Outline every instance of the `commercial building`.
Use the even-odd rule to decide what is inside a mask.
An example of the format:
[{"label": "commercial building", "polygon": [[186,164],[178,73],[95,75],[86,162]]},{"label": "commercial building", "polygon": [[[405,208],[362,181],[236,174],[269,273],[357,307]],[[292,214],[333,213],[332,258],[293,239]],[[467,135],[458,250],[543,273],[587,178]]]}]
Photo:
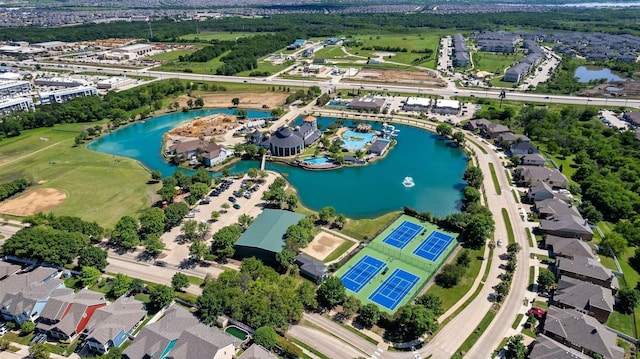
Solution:
[{"label": "commercial building", "polygon": [[121,87],[135,83],[135,80],[130,78],[124,77],[110,77],[103,80],[98,81],[96,85],[98,89],[104,89],[108,90],[112,89],[121,88]]},{"label": "commercial building", "polygon": [[431,105],[431,99],[427,98],[412,97],[408,97],[403,106],[403,110],[406,111],[429,112],[428,111]]},{"label": "commercial building", "polygon": [[439,99],[435,101],[435,103],[431,112],[443,115],[457,115],[461,109],[461,105],[459,101],[454,100],[450,100]]},{"label": "commercial building", "polygon": [[97,88],[90,86],[82,86],[66,89],[58,90],[46,92],[41,92],[39,96],[41,104],[60,103],[72,100],[79,97],[93,96],[97,96]]},{"label": "commercial building", "polygon": [[0,100],[0,114],[5,115],[10,113],[14,111],[27,110],[34,109],[34,105],[33,100],[29,97],[20,97],[18,98],[13,98],[2,100]]},{"label": "commercial building", "polygon": [[118,48],[112,50],[112,52],[117,53],[133,54],[138,55],[143,55],[153,50],[153,46],[148,44],[134,44],[130,45]]},{"label": "commercial building", "polygon": [[349,104],[349,108],[353,110],[359,110],[375,112],[380,112],[385,104],[385,98],[377,98],[369,95],[362,97],[355,97]]},{"label": "commercial building", "polygon": [[49,42],[44,42],[32,44],[31,47],[39,49],[43,49],[49,51],[61,51],[65,49],[67,45],[65,42],[59,41],[47,41]]},{"label": "commercial building", "polygon": [[32,91],[32,86],[28,81],[16,80],[0,80],[0,98],[5,98],[28,94]]}]

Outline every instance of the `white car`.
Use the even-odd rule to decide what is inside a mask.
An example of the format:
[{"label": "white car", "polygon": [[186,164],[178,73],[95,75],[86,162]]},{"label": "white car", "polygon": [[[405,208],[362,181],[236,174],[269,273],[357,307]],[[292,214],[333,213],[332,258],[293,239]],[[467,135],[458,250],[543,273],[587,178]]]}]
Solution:
[{"label": "white car", "polygon": [[503,240],[501,239],[500,238],[497,242],[497,246],[500,247],[504,246],[503,245]]}]

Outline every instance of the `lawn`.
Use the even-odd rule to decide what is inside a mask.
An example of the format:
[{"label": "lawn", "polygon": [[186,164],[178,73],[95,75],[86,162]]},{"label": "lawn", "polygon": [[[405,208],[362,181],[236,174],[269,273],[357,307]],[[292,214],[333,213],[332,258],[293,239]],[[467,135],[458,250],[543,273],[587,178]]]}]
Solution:
[{"label": "lawn", "polygon": [[274,74],[285,69],[294,64],[290,60],[278,65],[275,65],[271,62],[261,59],[257,61],[258,65],[256,69],[244,71],[238,73],[234,76],[249,76],[251,72],[257,71],[258,72],[267,72],[270,74]]},{"label": "lawn", "polygon": [[634,319],[632,314],[624,314],[616,310],[614,310],[605,324],[606,326],[614,329],[629,335],[635,338],[636,336],[634,324]]},{"label": "lawn", "polygon": [[325,46],[324,48],[316,52],[314,55],[315,58],[324,59],[344,59],[350,57],[343,51],[341,46]]},{"label": "lawn", "polygon": [[473,346],[484,332],[493,319],[497,313],[491,309],[484,317],[481,321],[477,328],[472,333],[464,342],[452,357],[453,358],[463,358],[464,356]]},{"label": "lawn", "polygon": [[[472,54],[473,62],[475,66],[474,70],[478,70],[490,72],[496,74],[501,75],[505,69],[516,63],[525,56],[523,53],[507,54],[503,54],[484,52],[477,52]],[[509,83],[510,86],[514,85]]]},{"label": "lawn", "polygon": [[502,213],[507,233],[508,239],[508,244],[516,243],[515,242],[515,238],[511,222],[507,210],[504,208],[502,208]]},{"label": "lawn", "polygon": [[337,259],[341,256],[349,249],[353,246],[357,244],[349,240],[344,240],[344,242],[337,248],[328,255],[323,261],[323,262],[327,263]]},{"label": "lawn", "polygon": [[74,139],[81,130],[96,123],[90,124],[71,124],[57,125],[52,128],[42,128],[25,131],[19,136],[0,142],[0,181],[3,182],[24,175],[32,179],[34,183],[41,183],[41,187],[58,189],[64,191],[67,197],[63,203],[51,211],[57,215],[79,216],[84,220],[95,221],[104,226],[111,227],[124,215],[135,215],[151,205],[150,193],[155,193],[155,187],[146,184],[150,177],[148,171],[138,163],[132,160],[103,154],[88,150],[85,145],[74,147]]},{"label": "lawn", "polygon": [[434,51],[427,60],[417,65],[435,69],[436,65],[436,57],[441,36],[449,34],[443,31],[436,31],[430,30],[422,33],[408,34],[392,34],[360,35],[347,39],[347,43],[354,40],[361,42],[363,46],[355,47],[347,47],[347,52],[356,55],[374,58],[380,57],[376,53],[388,52],[383,50],[378,51],[374,50],[362,50],[362,47],[371,47],[375,46],[407,48],[407,52],[395,52],[391,58],[385,56],[385,60],[399,63],[412,64],[412,61],[426,55],[422,53],[412,53],[411,50],[430,49]]},{"label": "lawn", "polygon": [[160,61],[177,61],[181,55],[182,56],[188,55],[194,52],[196,50],[174,50],[176,51],[171,51],[158,54],[150,56],[148,58]]},{"label": "lawn", "polygon": [[491,174],[492,180],[495,188],[498,195],[501,195],[501,189],[493,163],[489,163],[489,167]]},{"label": "lawn", "polygon": [[218,67],[220,67],[223,63],[219,60],[226,55],[231,51],[227,51],[220,56],[206,62],[179,62],[176,57],[175,59],[167,62],[160,66],[154,69],[159,71],[176,72],[190,72],[198,74],[215,74]]},{"label": "lawn", "polygon": [[231,40],[235,41],[237,38],[254,36],[258,34],[269,34],[264,32],[257,33],[249,32],[209,32],[205,31],[200,33],[183,35],[179,39],[190,41],[209,41],[214,40],[227,41]]},{"label": "lawn", "polygon": [[469,250],[471,261],[464,275],[460,280],[457,285],[451,288],[445,288],[435,284],[430,287],[426,292],[441,298],[443,309],[445,312],[461,299],[471,288],[478,274],[482,264],[482,259],[484,249],[480,249],[478,250]]},{"label": "lawn", "polygon": [[359,240],[365,240],[373,238],[380,232],[387,227],[400,216],[401,212],[391,212],[372,219],[348,219],[346,225],[342,228],[341,232],[346,235]]}]

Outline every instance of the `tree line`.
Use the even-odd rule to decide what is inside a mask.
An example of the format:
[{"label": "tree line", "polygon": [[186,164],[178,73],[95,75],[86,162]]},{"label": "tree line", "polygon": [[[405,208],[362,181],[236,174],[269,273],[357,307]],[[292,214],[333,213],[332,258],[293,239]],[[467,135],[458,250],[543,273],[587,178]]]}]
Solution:
[{"label": "tree line", "polygon": [[31,181],[25,178],[19,178],[12,181],[0,184],[0,201],[1,201],[10,197],[25,190],[25,189],[31,185]]}]

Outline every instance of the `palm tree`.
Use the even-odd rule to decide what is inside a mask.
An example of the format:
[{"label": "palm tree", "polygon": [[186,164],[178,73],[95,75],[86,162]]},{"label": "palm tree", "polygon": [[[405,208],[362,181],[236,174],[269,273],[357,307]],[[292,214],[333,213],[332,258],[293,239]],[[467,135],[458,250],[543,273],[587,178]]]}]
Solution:
[{"label": "palm tree", "polygon": [[225,202],[225,204],[224,202],[221,206],[225,212],[225,214],[230,207],[230,205],[229,204]]}]

